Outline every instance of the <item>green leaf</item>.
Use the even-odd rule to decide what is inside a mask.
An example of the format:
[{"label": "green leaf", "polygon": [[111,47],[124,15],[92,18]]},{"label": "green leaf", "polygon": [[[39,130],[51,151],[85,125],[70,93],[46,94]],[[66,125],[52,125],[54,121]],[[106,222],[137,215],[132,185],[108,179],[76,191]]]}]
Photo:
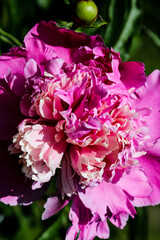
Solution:
[{"label": "green leaf", "polygon": [[37,240],[57,240],[59,239],[58,235],[59,237],[60,230],[60,226],[62,226],[62,216],[64,215],[62,215],[49,227],[48,228],[48,229],[44,231],[44,232]]},{"label": "green leaf", "polygon": [[137,0],[132,0],[131,3],[131,8],[127,19],[123,29],[120,35],[118,40],[114,46],[114,48],[116,51],[120,51],[124,50],[125,45],[128,41],[130,37],[134,34],[136,24],[138,19],[142,13],[142,11],[138,8],[137,7]]},{"label": "green leaf", "polygon": [[140,22],[140,18],[142,14],[142,10],[138,6],[139,0],[120,0],[122,1],[111,0],[108,12],[110,20],[107,28],[106,29],[104,36],[104,40],[105,44],[109,47],[113,47],[114,50],[120,52],[122,60],[126,60],[129,58],[129,54],[132,40],[132,38],[140,28],[141,27]]},{"label": "green leaf", "polygon": [[0,35],[0,40],[8,44],[13,47],[15,45],[11,40],[6,37],[2,35]]},{"label": "green leaf", "polygon": [[88,27],[99,28],[103,26],[108,24],[107,23],[105,20],[103,20],[101,16],[98,16],[95,22],[94,22]]},{"label": "green leaf", "polygon": [[72,28],[72,27],[74,23],[73,22],[69,22],[61,20],[57,20],[56,22],[59,27],[62,27],[68,29]]},{"label": "green leaf", "polygon": [[108,11],[109,23],[104,34],[103,38],[106,45],[110,47],[114,47],[113,46],[117,40],[121,31],[123,28],[124,17],[128,12],[128,6],[127,8],[125,4],[124,6],[124,0],[119,1],[115,0],[111,0],[110,3],[110,4],[107,10]]},{"label": "green leaf", "polygon": [[69,212],[69,207],[68,205],[63,209],[63,213],[62,211],[54,216],[53,217],[52,219],[56,219],[52,222],[54,223],[48,227],[36,240],[56,240],[63,239],[62,237],[64,234],[64,238],[65,237],[67,229],[69,226],[68,216]]}]

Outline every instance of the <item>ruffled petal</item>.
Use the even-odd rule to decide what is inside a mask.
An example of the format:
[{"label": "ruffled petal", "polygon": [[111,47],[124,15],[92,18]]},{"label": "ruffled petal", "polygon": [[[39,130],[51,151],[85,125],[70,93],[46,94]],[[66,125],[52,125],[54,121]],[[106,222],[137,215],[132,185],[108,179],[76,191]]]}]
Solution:
[{"label": "ruffled petal", "polygon": [[147,200],[151,198],[153,190],[153,187],[146,175],[139,167],[134,167],[129,174],[125,174],[116,184],[108,183],[103,181],[97,186],[93,188],[87,188],[83,191],[78,192],[81,199],[85,206],[91,210],[92,214],[98,213],[103,221],[106,215],[113,224],[122,229],[125,225],[129,215],[133,217],[136,213],[134,206],[144,206]]},{"label": "ruffled petal", "polygon": [[69,215],[73,225],[69,228],[66,236],[66,240],[76,239],[77,234],[79,233],[78,240],[90,240],[94,239],[94,237],[98,236],[98,237],[106,239],[109,237],[109,230],[108,225],[106,219],[104,219],[104,221],[101,220],[98,214],[92,215],[90,209],[86,208],[79,198],[78,196],[75,196],[73,200],[71,210],[70,208],[70,213]]},{"label": "ruffled petal", "polygon": [[116,184],[109,183],[104,181],[102,181],[102,182],[93,188],[87,188],[84,190],[79,192],[79,196],[84,205],[91,210],[92,214],[96,214],[97,213],[99,214],[101,219],[104,221],[106,214],[109,217],[113,224],[120,228],[124,227],[128,218],[128,215],[135,216],[136,212],[126,193]]}]

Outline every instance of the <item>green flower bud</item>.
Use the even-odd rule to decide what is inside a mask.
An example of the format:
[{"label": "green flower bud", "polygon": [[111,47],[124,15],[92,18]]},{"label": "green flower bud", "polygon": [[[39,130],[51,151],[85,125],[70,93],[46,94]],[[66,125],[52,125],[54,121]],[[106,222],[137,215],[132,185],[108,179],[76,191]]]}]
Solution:
[{"label": "green flower bud", "polygon": [[94,22],[98,14],[98,9],[95,3],[91,0],[79,0],[76,5],[75,12],[79,22],[83,23],[81,24],[89,25]]}]

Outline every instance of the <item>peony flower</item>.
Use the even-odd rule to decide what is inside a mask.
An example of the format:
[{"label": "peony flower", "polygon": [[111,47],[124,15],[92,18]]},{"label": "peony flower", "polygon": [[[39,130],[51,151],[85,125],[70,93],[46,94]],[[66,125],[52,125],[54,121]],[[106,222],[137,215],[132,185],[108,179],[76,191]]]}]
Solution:
[{"label": "peony flower", "polygon": [[71,201],[72,203],[69,216],[72,224],[67,233],[66,240],[76,239],[79,232],[78,240],[90,240],[97,236],[102,239],[109,237],[109,229],[107,219],[119,228],[124,228],[129,217],[134,217],[136,213],[135,207],[160,204],[160,129],[159,125],[160,115],[160,71],[156,70],[149,76],[145,76],[143,63],[137,62],[122,62],[119,54],[105,46],[100,36],[91,36],[57,27],[55,23],[42,21],[34,26],[24,38],[24,47],[12,48],[9,53],[0,56],[0,109],[1,113],[0,128],[1,173],[0,188],[0,200],[9,205],[24,204],[29,204],[41,197],[51,181],[57,181],[57,193],[49,197],[46,203],[42,219],[47,219],[60,210]]}]

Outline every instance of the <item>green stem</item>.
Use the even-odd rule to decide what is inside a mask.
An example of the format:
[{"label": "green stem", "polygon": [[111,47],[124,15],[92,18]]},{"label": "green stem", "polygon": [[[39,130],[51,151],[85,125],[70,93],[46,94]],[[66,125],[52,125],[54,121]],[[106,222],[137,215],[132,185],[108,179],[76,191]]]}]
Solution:
[{"label": "green stem", "polygon": [[6,43],[12,46],[16,45],[10,40],[4,36],[2,35],[0,35],[0,40],[1,40]]},{"label": "green stem", "polygon": [[[11,34],[5,31],[1,28],[0,27],[0,31],[1,37],[0,35],[1,40],[5,41],[6,42],[7,42],[13,46],[13,45],[22,46],[22,43],[16,38]],[[7,40],[8,38],[8,42]]]}]

